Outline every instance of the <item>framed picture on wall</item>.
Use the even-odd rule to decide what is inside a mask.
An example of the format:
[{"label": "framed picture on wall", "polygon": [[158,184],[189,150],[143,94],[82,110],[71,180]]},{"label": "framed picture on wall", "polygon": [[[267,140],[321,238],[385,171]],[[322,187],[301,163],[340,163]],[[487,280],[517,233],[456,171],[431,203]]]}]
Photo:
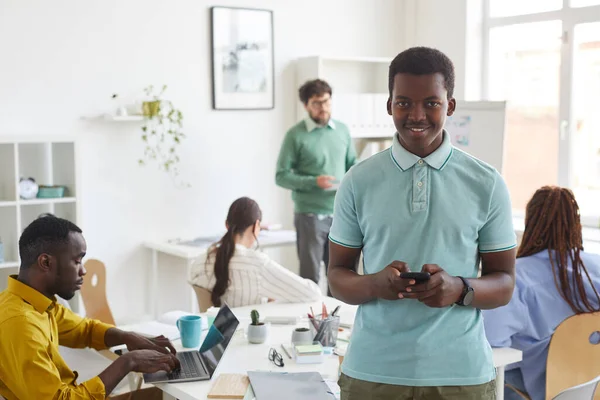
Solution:
[{"label": "framed picture on wall", "polygon": [[269,10],[225,7],[211,7],[212,72],[213,100],[213,109],[222,110],[241,110],[274,109],[274,62],[273,39],[273,12]]}]

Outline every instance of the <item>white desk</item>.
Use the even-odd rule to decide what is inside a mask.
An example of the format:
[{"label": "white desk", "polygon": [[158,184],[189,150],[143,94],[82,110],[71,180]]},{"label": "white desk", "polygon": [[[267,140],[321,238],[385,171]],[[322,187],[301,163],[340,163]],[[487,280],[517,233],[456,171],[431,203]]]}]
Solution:
[{"label": "white desk", "polygon": [[[217,376],[222,373],[246,373],[250,370],[256,370],[280,372],[300,372],[317,371],[327,380],[337,380],[339,364],[338,356],[325,356],[325,362],[321,364],[296,364],[293,359],[289,359],[281,348],[281,344],[290,342],[293,325],[272,325],[269,337],[266,343],[259,345],[249,344],[243,333],[238,331],[231,342],[213,377]],[[249,323],[250,310],[257,309],[262,317],[273,316],[284,316],[296,315],[300,317],[305,316],[311,305],[316,312],[320,312],[320,303],[288,304],[269,303],[267,304],[236,308],[232,309],[240,321],[240,326],[244,331]],[[156,386],[168,394],[180,400],[186,400],[205,399],[212,386],[212,381],[199,381],[174,384],[157,384]],[[509,348],[493,349],[493,359],[497,372],[498,400],[503,400],[504,380],[504,367],[509,364],[520,361],[522,357],[521,351]],[[330,313],[336,305],[342,304],[339,315],[342,323],[353,322],[357,307],[344,304],[333,298],[324,298]],[[276,366],[268,359],[268,351],[272,346],[283,356],[285,365],[282,369]],[[306,321],[301,321],[299,325],[307,325]],[[176,347],[180,348],[180,343],[175,343]]]},{"label": "white desk", "polygon": [[[146,248],[150,249],[152,253],[151,276],[151,284],[152,296],[151,305],[154,318],[158,318],[159,287],[158,282],[158,252],[185,259],[187,268],[186,273],[186,281],[190,275],[192,265],[196,259],[205,255],[209,245],[213,241],[209,240],[204,243],[199,243],[199,245],[187,245],[180,242],[171,242],[149,241],[142,243]],[[288,230],[267,231],[263,230],[259,235],[258,240],[261,248],[277,247],[296,244],[296,232]],[[197,303],[193,289],[189,288],[191,295],[190,307],[189,311],[194,312],[197,308]]]}]

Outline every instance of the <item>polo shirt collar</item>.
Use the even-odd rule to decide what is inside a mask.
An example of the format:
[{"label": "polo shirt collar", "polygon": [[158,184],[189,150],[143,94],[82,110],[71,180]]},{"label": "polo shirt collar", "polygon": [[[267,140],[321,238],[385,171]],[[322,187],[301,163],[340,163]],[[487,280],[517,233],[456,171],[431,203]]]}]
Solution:
[{"label": "polo shirt collar", "polygon": [[[308,133],[315,129],[323,127],[325,126],[319,125],[312,119],[313,118],[308,117],[306,117],[304,121],[305,121],[305,125]],[[327,126],[332,129],[335,129],[335,122],[330,118],[326,126]]]},{"label": "polo shirt collar", "polygon": [[[444,129],[443,134],[443,140],[440,146],[432,153],[423,159],[428,165],[440,171],[448,162],[452,154],[453,148],[448,134]],[[398,137],[398,132],[393,136],[393,141],[391,154],[394,161],[399,168],[403,171],[408,170],[418,162],[421,158],[405,149],[400,143]]]},{"label": "polo shirt collar", "polygon": [[17,280],[17,275],[11,275],[8,279],[7,291],[19,297],[31,305],[40,313],[42,313],[52,308],[56,302],[56,297],[52,300],[45,296],[41,293],[29,286]]}]

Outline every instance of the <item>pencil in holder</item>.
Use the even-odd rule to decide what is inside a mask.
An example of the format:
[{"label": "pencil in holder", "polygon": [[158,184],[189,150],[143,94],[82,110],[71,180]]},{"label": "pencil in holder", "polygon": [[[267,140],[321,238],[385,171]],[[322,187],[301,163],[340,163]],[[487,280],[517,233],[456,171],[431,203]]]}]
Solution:
[{"label": "pencil in holder", "polygon": [[330,316],[324,319],[322,319],[320,315],[313,319],[309,319],[309,328],[314,337],[314,341],[320,342],[323,347],[334,347],[336,346],[340,322],[340,316]]}]

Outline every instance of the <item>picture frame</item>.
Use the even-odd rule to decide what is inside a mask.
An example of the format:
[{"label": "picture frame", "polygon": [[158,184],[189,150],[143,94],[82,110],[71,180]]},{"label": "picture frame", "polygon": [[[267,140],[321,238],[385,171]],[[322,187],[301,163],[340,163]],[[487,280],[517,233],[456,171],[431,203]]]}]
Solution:
[{"label": "picture frame", "polygon": [[212,73],[212,104],[214,110],[257,110],[274,108],[274,49],[273,14],[272,10],[215,6],[211,8],[211,51]]}]

